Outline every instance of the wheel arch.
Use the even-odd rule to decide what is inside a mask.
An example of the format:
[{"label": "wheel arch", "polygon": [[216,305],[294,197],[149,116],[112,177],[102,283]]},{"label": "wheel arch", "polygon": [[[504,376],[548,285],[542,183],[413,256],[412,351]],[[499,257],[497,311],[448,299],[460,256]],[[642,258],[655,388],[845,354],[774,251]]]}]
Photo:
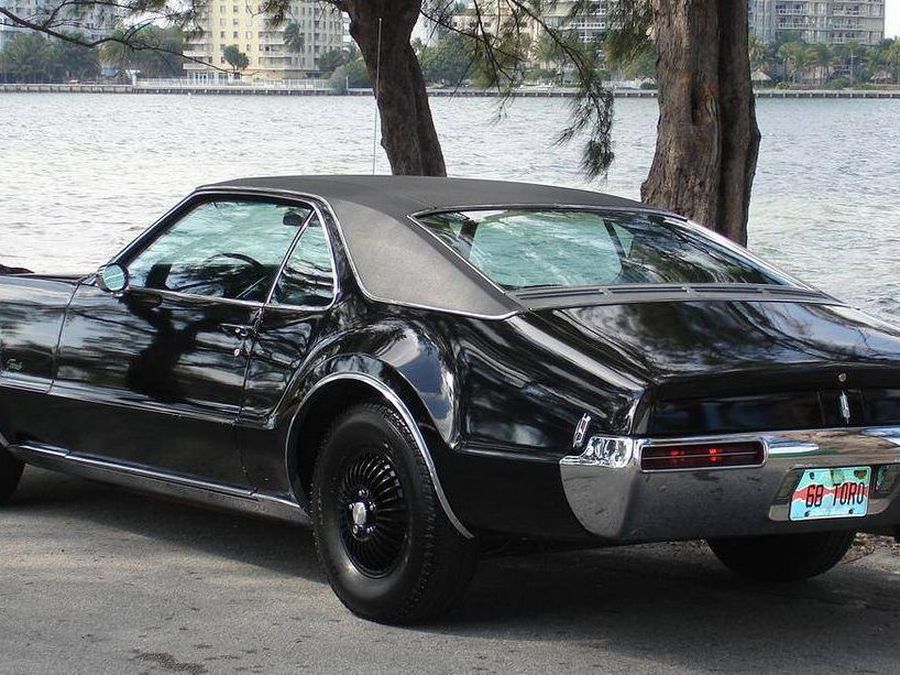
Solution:
[{"label": "wheel arch", "polygon": [[314,465],[322,438],[337,415],[351,406],[368,401],[381,401],[393,407],[401,417],[416,441],[416,448],[425,463],[436,495],[446,516],[452,525],[462,536],[470,539],[474,536],[457,517],[442,486],[432,454],[420,424],[429,418],[426,407],[414,394],[402,395],[395,390],[403,387],[405,380],[389,384],[382,378],[369,373],[352,370],[332,372],[319,379],[308,389],[297,407],[290,423],[285,448],[285,463],[295,496],[308,495]]}]

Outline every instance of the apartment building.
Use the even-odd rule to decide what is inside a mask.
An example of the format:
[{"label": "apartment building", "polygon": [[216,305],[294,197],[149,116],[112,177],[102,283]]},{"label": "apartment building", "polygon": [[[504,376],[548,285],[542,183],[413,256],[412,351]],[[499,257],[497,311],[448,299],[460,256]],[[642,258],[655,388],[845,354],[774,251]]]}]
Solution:
[{"label": "apartment building", "polygon": [[562,0],[554,4],[549,5],[542,17],[548,27],[562,31],[574,31],[582,42],[589,43],[596,43],[601,41],[612,26],[613,17],[612,12],[615,0],[591,0],[585,10],[576,17],[570,16],[576,2],[569,0]]},{"label": "apartment building", "polygon": [[[318,59],[324,53],[344,47],[344,18],[337,9],[314,0],[293,0],[286,20],[281,26],[273,27],[257,5],[252,5],[246,0],[209,0],[198,19],[200,34],[186,41],[184,54],[196,60],[183,65],[187,76],[194,81],[217,81],[227,78],[229,66],[224,59],[224,48],[234,44],[248,56],[249,65],[241,77],[251,80],[285,80],[312,77],[318,75]],[[298,44],[290,45],[285,43],[285,31],[291,23],[296,23],[301,37]]]},{"label": "apartment building", "polygon": [[[79,33],[90,39],[97,39],[114,31],[122,12],[111,3],[103,4],[92,4],[84,7],[70,2],[58,15],[54,22],[56,26],[68,31]],[[47,18],[53,10],[62,4],[64,0],[0,0],[0,5],[19,17],[39,23]],[[11,20],[2,15],[0,19],[0,50],[4,49],[10,40],[19,32],[26,30],[13,25]]]},{"label": "apartment building", "polygon": [[850,2],[839,0],[794,0],[787,2],[776,0],[748,0],[748,9],[751,34],[755,35],[765,44],[770,44],[783,37],[795,37],[810,43],[821,43],[836,45],[854,42],[863,45],[874,45],[884,39],[885,25],[885,0],[865,0]]}]

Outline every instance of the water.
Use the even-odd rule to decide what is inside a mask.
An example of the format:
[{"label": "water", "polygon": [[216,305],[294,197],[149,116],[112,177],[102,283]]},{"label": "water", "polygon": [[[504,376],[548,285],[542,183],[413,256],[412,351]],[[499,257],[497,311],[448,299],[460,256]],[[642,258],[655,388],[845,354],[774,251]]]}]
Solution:
[{"label": "water", "polygon": [[[151,96],[64,94],[1,94],[0,111],[0,262],[40,271],[83,272],[95,269],[196,185],[241,176],[292,173],[370,173],[372,165],[373,106],[367,98]],[[761,255],[834,295],[889,318],[900,318],[900,100],[768,100],[758,101],[759,121],[764,137],[751,208],[750,247]],[[431,103],[451,174],[585,186],[578,170],[580,148],[574,144],[558,147],[552,141],[567,121],[567,103],[558,99],[518,99],[499,120],[492,99],[438,99]],[[616,161],[606,180],[593,185],[598,190],[636,198],[651,161],[655,143],[656,103],[653,99],[623,99],[616,102]],[[387,174],[388,164],[379,148],[376,170]]]}]

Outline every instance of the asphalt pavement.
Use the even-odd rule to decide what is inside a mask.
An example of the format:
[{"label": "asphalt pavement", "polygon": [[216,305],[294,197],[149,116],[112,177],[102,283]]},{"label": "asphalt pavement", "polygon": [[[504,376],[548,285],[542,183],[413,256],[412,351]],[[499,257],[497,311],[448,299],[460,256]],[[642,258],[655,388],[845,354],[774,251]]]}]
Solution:
[{"label": "asphalt pavement", "polygon": [[900,668],[900,548],[890,540],[865,538],[838,568],[817,580],[786,586],[769,586],[740,580],[722,568],[702,544],[667,544],[483,561],[467,595],[457,610],[438,623],[412,628],[385,627],[354,618],[335,598],[318,568],[310,532],[285,524],[196,508],[29,468],[15,502],[0,511],[0,673],[177,673],[416,672],[603,672],[656,673],[709,671],[730,672],[897,672]]}]

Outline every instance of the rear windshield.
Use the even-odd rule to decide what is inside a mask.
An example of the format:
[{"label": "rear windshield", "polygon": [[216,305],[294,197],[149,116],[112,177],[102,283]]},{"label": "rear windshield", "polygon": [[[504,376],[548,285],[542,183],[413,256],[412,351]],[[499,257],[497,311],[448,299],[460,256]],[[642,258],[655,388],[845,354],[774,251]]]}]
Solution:
[{"label": "rear windshield", "polygon": [[731,247],[701,233],[698,228],[679,224],[643,213],[609,212],[578,210],[534,210],[506,209],[460,211],[431,214],[416,218],[430,231],[499,286],[513,290],[541,287],[605,286],[635,284],[675,284],[720,283],[793,285],[789,279]]}]

